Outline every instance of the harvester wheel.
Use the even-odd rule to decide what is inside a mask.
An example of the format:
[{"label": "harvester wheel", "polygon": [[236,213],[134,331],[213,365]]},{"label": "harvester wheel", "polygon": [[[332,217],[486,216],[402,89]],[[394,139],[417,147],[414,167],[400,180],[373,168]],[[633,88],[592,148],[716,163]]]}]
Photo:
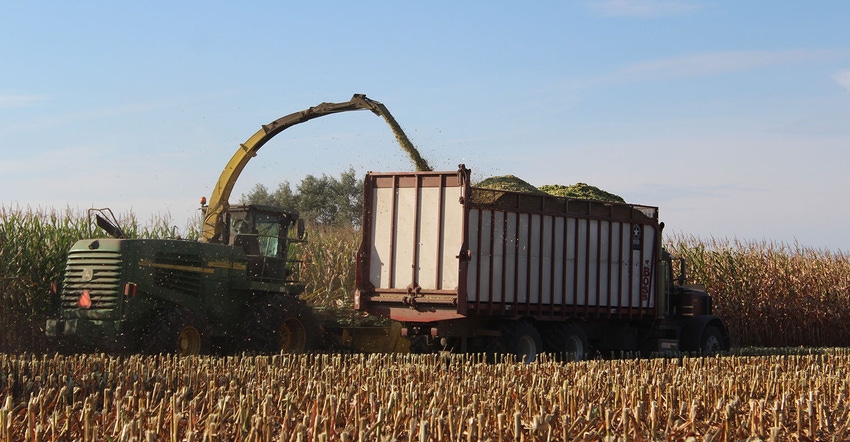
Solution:
[{"label": "harvester wheel", "polygon": [[78,353],[81,351],[77,344],[72,341],[65,339],[61,340],[53,338],[54,339],[48,338],[47,343],[49,348],[63,355],[69,355]]},{"label": "harvester wheel", "polygon": [[210,353],[210,339],[206,322],[202,317],[183,307],[176,307],[161,314],[155,321],[145,339],[142,343],[142,347],[146,353],[171,353],[183,356],[205,354]]},{"label": "harvester wheel", "polygon": [[264,353],[303,353],[312,349],[316,340],[318,333],[316,322],[309,307],[295,297],[282,295],[275,295],[263,299],[252,306],[246,319],[243,323],[243,335],[246,350]]}]

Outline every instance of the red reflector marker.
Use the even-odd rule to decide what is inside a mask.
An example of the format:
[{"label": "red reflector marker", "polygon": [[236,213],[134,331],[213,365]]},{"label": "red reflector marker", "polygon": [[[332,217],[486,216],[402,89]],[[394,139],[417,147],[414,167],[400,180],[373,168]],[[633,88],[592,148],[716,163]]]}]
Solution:
[{"label": "red reflector marker", "polygon": [[81,295],[78,301],[78,305],[80,308],[87,309],[91,307],[92,303],[90,295],[88,290],[84,290]]}]

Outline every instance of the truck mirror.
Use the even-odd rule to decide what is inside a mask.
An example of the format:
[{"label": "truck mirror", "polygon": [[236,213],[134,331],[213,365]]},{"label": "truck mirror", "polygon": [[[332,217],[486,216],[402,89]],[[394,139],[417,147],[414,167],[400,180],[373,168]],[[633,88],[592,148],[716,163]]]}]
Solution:
[{"label": "truck mirror", "polygon": [[304,221],[303,219],[298,219],[296,222],[297,237],[300,241],[301,240],[305,239],[306,233]]},{"label": "truck mirror", "polygon": [[678,278],[678,285],[682,286],[685,284],[686,276],[686,262],[685,258],[680,257],[679,259],[680,263],[680,270]]}]

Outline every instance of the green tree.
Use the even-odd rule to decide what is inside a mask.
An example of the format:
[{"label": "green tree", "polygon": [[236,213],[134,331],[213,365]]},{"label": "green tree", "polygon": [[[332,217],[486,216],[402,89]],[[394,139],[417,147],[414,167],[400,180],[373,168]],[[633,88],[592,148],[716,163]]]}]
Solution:
[{"label": "green tree", "polygon": [[274,192],[269,192],[268,188],[261,184],[255,185],[251,192],[242,196],[240,200],[241,204],[261,204],[296,210],[305,221],[317,225],[348,225],[359,226],[361,222],[362,198],[362,180],[356,179],[354,168],[350,168],[337,178],[323,174],[320,178],[309,174],[297,185],[295,192],[288,181],[282,182]]},{"label": "green tree", "polygon": [[277,189],[273,192],[269,192],[268,188],[262,184],[256,184],[251,191],[240,198],[240,204],[253,204],[266,205],[289,209],[297,209],[299,197],[292,191],[289,181],[285,181],[278,185]]}]

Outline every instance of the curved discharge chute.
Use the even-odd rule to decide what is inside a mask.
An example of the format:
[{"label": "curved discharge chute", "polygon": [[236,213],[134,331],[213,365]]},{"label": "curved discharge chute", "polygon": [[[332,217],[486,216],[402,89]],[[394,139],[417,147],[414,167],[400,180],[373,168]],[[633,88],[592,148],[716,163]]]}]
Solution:
[{"label": "curved discharge chute", "polygon": [[229,198],[237,179],[248,162],[266,142],[284,130],[295,125],[323,116],[342,112],[358,110],[370,110],[375,114],[383,117],[393,130],[397,140],[410,157],[418,171],[431,171],[431,167],[420,155],[396,121],[382,103],[372,100],[361,94],[355,94],[350,101],[337,103],[326,102],[310,108],[284,116],[265,125],[240,146],[227,164],[214,188],[205,211],[202,233],[202,241],[215,242],[215,238],[220,237],[225,228],[223,215],[229,209]]}]

